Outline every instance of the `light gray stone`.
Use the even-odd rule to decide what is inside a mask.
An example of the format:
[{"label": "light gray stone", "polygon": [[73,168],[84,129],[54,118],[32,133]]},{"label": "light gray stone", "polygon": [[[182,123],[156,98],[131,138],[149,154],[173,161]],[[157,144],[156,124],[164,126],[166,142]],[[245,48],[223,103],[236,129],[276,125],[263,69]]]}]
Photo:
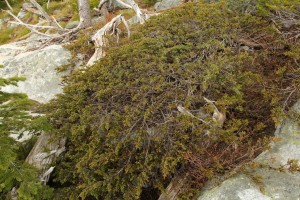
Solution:
[{"label": "light gray stone", "polygon": [[55,69],[59,66],[67,64],[71,56],[70,52],[64,48],[60,45],[52,45],[41,49],[29,51],[28,46],[25,46],[19,43],[10,43],[12,44],[4,45],[0,46],[0,64],[6,66],[0,70],[0,76],[6,78],[14,76],[26,77],[26,81],[22,81],[18,83],[18,87],[12,86],[8,86],[1,88],[6,92],[12,92],[25,93],[32,99],[44,103],[55,97],[55,95],[62,92],[62,86],[60,86],[61,80],[61,74],[57,74]]},{"label": "light gray stone", "polygon": [[277,170],[266,168],[261,168],[263,169],[258,169],[254,171],[254,172],[250,174],[254,177],[258,177],[261,182],[259,185],[260,185],[261,189],[265,195],[269,196],[273,200],[299,200],[300,198],[300,173],[291,173],[287,171],[283,172]]},{"label": "light gray stone", "polygon": [[300,100],[298,100],[294,105],[292,108],[293,110],[294,111],[300,114]]},{"label": "light gray stone", "polygon": [[[137,17],[138,16],[133,16],[133,17],[127,20],[127,23],[130,25],[136,24],[140,23]],[[154,14],[147,14],[147,19],[148,19],[153,16],[157,16],[159,14],[156,13]]]},{"label": "light gray stone", "polygon": [[99,16],[101,17],[93,17],[92,20],[92,24],[94,24],[94,25],[100,22],[101,22],[105,23],[106,21],[105,22],[105,17],[103,16]]},{"label": "light gray stone", "polygon": [[223,182],[221,185],[208,191],[204,192],[204,194],[199,197],[198,200],[271,200],[271,198],[265,195],[261,192],[259,187],[255,185],[255,183],[248,177],[244,175],[239,175]]},{"label": "light gray stone", "polygon": [[139,23],[138,17],[136,16],[134,16],[128,20],[127,21],[128,24],[130,25]]},{"label": "light gray stone", "polygon": [[160,11],[167,10],[175,7],[183,3],[183,1],[181,0],[160,0],[162,1],[158,1],[154,6],[155,11],[159,12]]},{"label": "light gray stone", "polygon": [[300,148],[299,141],[292,141],[288,142],[284,141],[286,142],[279,142],[273,146],[274,147],[269,150],[265,152],[264,152],[255,159],[255,162],[261,163],[269,166],[275,168],[279,168],[285,165],[286,165],[289,160],[299,160],[300,162]]},{"label": "light gray stone", "polygon": [[71,29],[76,28],[79,24],[81,22],[77,21],[73,21],[68,23],[67,24],[65,28],[67,29]]},{"label": "light gray stone", "polygon": [[[198,200],[277,200],[295,200],[300,199],[300,173],[281,172],[277,170],[266,168],[260,168],[255,170],[247,175],[243,174],[240,174],[227,180],[223,182],[218,186],[212,189],[203,191]],[[255,181],[255,178],[259,179],[259,183]]]},{"label": "light gray stone", "polygon": [[[113,1],[112,4],[113,4],[112,7],[116,9],[118,8],[121,9],[129,9],[127,7],[123,5],[116,1]],[[126,4],[130,5],[130,2],[127,0],[122,0],[122,2],[124,2]]]}]

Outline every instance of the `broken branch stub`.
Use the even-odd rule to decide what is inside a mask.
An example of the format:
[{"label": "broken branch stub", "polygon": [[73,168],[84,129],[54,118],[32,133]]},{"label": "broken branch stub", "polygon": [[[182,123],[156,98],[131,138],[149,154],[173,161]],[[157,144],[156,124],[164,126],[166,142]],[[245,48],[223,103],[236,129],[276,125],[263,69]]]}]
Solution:
[{"label": "broken branch stub", "polygon": [[223,113],[219,111],[215,104],[215,101],[212,101],[204,97],[203,97],[205,101],[209,104],[211,104],[214,108],[214,112],[212,117],[214,122],[215,121],[218,125],[219,127],[223,127],[223,125],[226,119],[226,114],[225,112]]}]

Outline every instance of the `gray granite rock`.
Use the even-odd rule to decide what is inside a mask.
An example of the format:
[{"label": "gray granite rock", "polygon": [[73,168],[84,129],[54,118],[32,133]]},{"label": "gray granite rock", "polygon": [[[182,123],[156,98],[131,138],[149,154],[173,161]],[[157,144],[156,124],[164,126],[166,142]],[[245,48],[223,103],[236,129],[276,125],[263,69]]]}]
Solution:
[{"label": "gray granite rock", "polygon": [[136,16],[134,16],[128,20],[127,21],[128,24],[130,25],[139,23],[138,17]]},{"label": "gray granite rock", "polygon": [[296,200],[300,199],[300,173],[291,173],[287,171],[281,171],[273,169],[267,168],[260,168],[251,173],[251,176],[258,179],[260,183],[255,183],[260,186],[260,189],[263,194],[269,197],[273,200],[277,199],[280,200]]},{"label": "gray granite rock", "polygon": [[[129,9],[127,7],[120,3],[116,1],[113,1],[112,3],[112,7],[116,9]],[[130,4],[129,1],[125,0],[122,0],[122,2],[124,2],[126,4]]]},{"label": "gray granite rock", "polygon": [[71,29],[76,28],[79,24],[81,22],[77,21],[73,21],[68,23],[67,24],[65,28],[67,29]]},{"label": "gray granite rock", "polygon": [[273,147],[269,150],[263,153],[257,157],[254,161],[275,168],[279,168],[287,164],[288,160],[299,160],[300,162],[300,147],[299,143],[300,141],[280,141],[273,145]]},{"label": "gray granite rock", "polygon": [[[55,97],[55,95],[62,92],[62,86],[60,86],[62,74],[57,74],[56,67],[67,64],[71,56],[70,52],[60,45],[54,45],[48,46],[42,49],[31,50],[25,41],[18,43],[12,43],[0,46],[0,64],[6,66],[0,70],[0,76],[6,78],[14,76],[26,77],[26,81],[19,82],[18,87],[10,86],[2,87],[3,91],[25,93],[32,99],[44,103]],[[37,40],[35,45],[33,40],[29,40],[32,48],[39,43]]]},{"label": "gray granite rock", "polygon": [[[138,16],[133,16],[133,17],[127,20],[127,23],[130,25],[136,24],[140,23],[137,17]],[[146,18],[147,17],[146,19],[148,19],[153,16],[157,16],[159,14],[155,13],[153,14],[147,14]]]},{"label": "gray granite rock", "polygon": [[101,22],[103,23],[107,22],[106,21],[104,16],[99,16],[101,17],[93,17],[92,20],[92,24],[94,25]]},{"label": "gray granite rock", "polygon": [[154,6],[155,11],[159,12],[160,11],[167,10],[177,6],[183,3],[183,1],[181,0],[161,0],[157,2]]},{"label": "gray granite rock", "polygon": [[204,194],[197,199],[199,200],[271,200],[271,198],[263,194],[258,186],[256,186],[255,182],[245,175],[241,175],[234,177],[225,181],[219,186],[208,191],[204,192]]}]

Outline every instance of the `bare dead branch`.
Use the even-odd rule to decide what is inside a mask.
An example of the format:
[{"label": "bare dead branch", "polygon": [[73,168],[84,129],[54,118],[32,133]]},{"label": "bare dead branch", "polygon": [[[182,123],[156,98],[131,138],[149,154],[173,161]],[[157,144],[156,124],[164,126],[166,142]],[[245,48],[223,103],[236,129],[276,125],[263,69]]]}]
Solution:
[{"label": "bare dead branch", "polygon": [[48,0],[47,5],[47,10],[49,7],[50,0]]},{"label": "bare dead branch", "polygon": [[199,118],[195,116],[189,111],[181,105],[178,105],[177,108],[178,111],[184,115],[186,115],[194,118],[198,120],[207,125],[209,125],[209,123],[200,118]]},{"label": "bare dead branch", "polygon": [[65,29],[61,27],[61,26],[53,16],[52,17],[52,18],[57,27],[61,28],[59,29],[61,30]]},{"label": "bare dead branch", "polygon": [[[126,3],[121,0],[113,0],[117,3],[123,7],[123,8],[132,9],[135,11],[137,17],[140,24],[142,24],[150,17],[140,9],[137,3],[133,0],[129,0],[128,3]],[[112,0],[101,0],[99,3],[97,10],[100,11],[102,7],[106,3],[112,4]]]},{"label": "bare dead branch", "polygon": [[63,29],[58,23],[55,19],[54,17],[50,17],[46,11],[34,0],[30,0],[31,3],[38,9],[41,14],[50,24],[51,25],[55,26],[59,29],[63,30]]},{"label": "bare dead branch", "polygon": [[19,24],[24,26],[31,30],[33,32],[37,34],[52,38],[53,37],[57,35],[51,35],[43,33],[39,31],[32,27],[35,25],[30,25],[25,23],[22,21],[12,13],[9,11],[5,11],[14,18]]},{"label": "bare dead branch", "polygon": [[22,6],[23,9],[29,12],[39,15],[41,15],[41,12],[34,7],[31,3],[23,3]]},{"label": "bare dead branch", "polygon": [[[143,13],[141,9],[139,7],[137,3],[136,4],[134,0],[129,0],[129,3],[131,7],[135,12],[138,19],[141,25],[142,24],[150,17],[145,13]],[[116,0],[118,1],[120,0]]]},{"label": "bare dead branch", "polygon": [[94,43],[95,47],[95,51],[93,55],[90,59],[87,64],[87,66],[93,65],[95,62],[96,61],[100,59],[104,56],[105,56],[105,52],[103,51],[103,47],[107,46],[107,42],[104,36],[108,34],[107,33],[111,32],[111,35],[116,35],[117,39],[119,36],[119,32],[117,28],[117,26],[123,22],[127,30],[128,36],[129,38],[130,36],[130,32],[129,27],[123,15],[118,15],[109,22],[103,27],[94,34],[91,39]]},{"label": "bare dead branch", "polygon": [[9,21],[8,23],[20,25],[26,26],[24,25],[26,24],[27,27],[42,29],[52,29],[56,30],[58,28],[51,26],[41,26],[37,25],[22,23],[24,22],[14,21]]},{"label": "bare dead branch", "polygon": [[100,10],[104,3],[108,2],[108,0],[101,0],[98,5],[98,9]]},{"label": "bare dead branch", "polygon": [[45,12],[45,10],[34,0],[30,0],[31,4],[35,6],[40,12],[41,14],[47,21],[52,22],[52,20],[50,16],[49,16],[47,12]]},{"label": "bare dead branch", "polygon": [[214,112],[212,118],[213,116],[213,120],[217,122],[219,127],[223,127],[223,125],[226,119],[226,113],[223,113],[219,111],[215,104],[215,101],[212,101],[204,97],[203,97],[205,101],[209,104],[211,104],[214,108]]},{"label": "bare dead branch", "polygon": [[8,0],[5,0],[6,3],[9,9],[12,11],[13,9],[9,3]]}]

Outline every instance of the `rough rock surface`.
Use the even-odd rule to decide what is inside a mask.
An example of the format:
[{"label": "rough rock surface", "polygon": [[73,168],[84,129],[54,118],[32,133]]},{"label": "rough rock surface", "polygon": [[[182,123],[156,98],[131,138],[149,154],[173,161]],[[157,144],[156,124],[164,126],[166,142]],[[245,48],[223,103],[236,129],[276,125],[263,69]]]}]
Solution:
[{"label": "rough rock surface", "polygon": [[183,3],[183,1],[181,0],[159,0],[154,6],[155,11],[159,12],[160,11],[167,10],[177,6]]},{"label": "rough rock surface", "polygon": [[61,45],[51,45],[41,49],[37,49],[36,47],[41,45],[40,40],[36,36],[24,41],[12,43],[0,46],[0,65],[4,65],[4,68],[0,69],[0,76],[6,78],[15,76],[26,77],[26,81],[19,82],[18,87],[12,86],[3,87],[3,91],[25,93],[32,99],[43,103],[48,101],[53,98],[57,94],[62,92],[62,86],[60,86],[62,74],[57,74],[56,67],[67,64],[71,56],[70,52],[62,47]]},{"label": "rough rock surface", "polygon": [[93,17],[92,19],[92,23],[93,25],[97,24],[101,22],[101,23],[105,23],[106,21],[105,17],[103,16],[99,16],[101,17]]},{"label": "rough rock surface", "polygon": [[139,23],[139,20],[137,16],[134,16],[128,20],[127,21],[128,24],[130,25]]},{"label": "rough rock surface", "polygon": [[[228,179],[215,188],[209,189],[203,189],[202,193],[198,200],[276,200],[274,199],[283,200],[300,200],[300,171],[293,172],[288,169],[288,160],[300,160],[300,125],[299,121],[292,119],[287,119],[283,121],[281,126],[277,128],[275,134],[279,139],[279,141],[273,143],[270,149],[264,152],[257,157],[253,162],[260,164],[256,169],[249,169],[244,172],[240,173],[233,177]],[[300,114],[300,99],[293,107],[291,111],[296,112]]]},{"label": "rough rock surface", "polygon": [[[18,83],[18,87],[13,86],[9,86],[1,88],[3,91],[10,92],[26,93],[29,97],[31,99],[44,103],[55,97],[55,95],[62,92],[61,79],[62,74],[57,74],[56,69],[59,66],[67,64],[71,56],[70,52],[62,47],[62,45],[43,45],[41,41],[46,39],[36,35],[34,35],[26,40],[25,40],[0,46],[0,65],[4,65],[4,68],[0,68],[0,76],[6,78],[15,76],[22,77],[26,77],[26,81]],[[52,161],[62,153],[65,149],[65,145],[66,139],[57,139],[54,135],[43,133],[39,137],[36,143],[27,157],[26,162],[41,170],[40,179],[43,184],[46,184],[54,167],[49,167]],[[30,138],[32,135],[26,135],[26,138]]]},{"label": "rough rock surface", "polygon": [[68,29],[72,29],[76,28],[79,24],[81,22],[77,21],[73,21],[68,23],[67,24],[65,28]]}]

